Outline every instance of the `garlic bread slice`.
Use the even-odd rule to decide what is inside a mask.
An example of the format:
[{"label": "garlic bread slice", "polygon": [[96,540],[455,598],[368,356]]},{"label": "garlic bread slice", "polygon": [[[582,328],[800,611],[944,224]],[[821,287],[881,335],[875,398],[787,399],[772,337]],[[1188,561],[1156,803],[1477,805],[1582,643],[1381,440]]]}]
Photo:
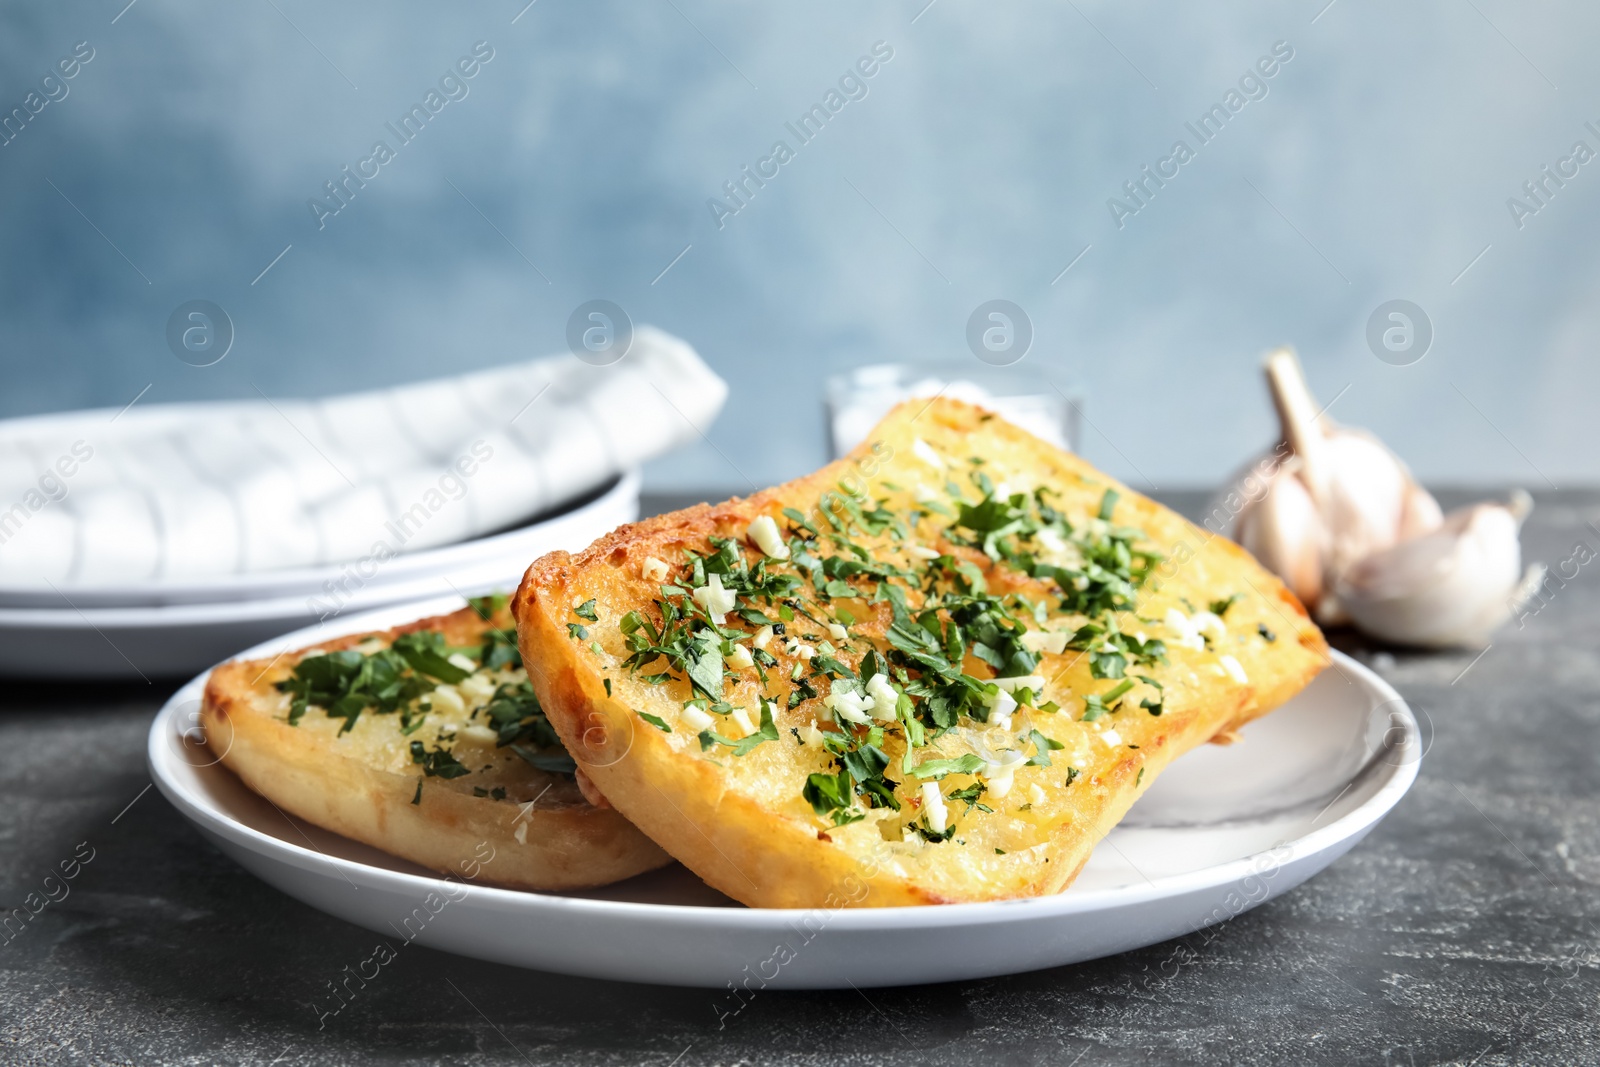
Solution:
[{"label": "garlic bread slice", "polygon": [[617,809],[715,888],[752,906],[823,907],[974,901],[1057,893],[1074,879],[1094,847],[1171,759],[1208,740],[1220,739],[1293,696],[1329,662],[1325,640],[1286,588],[1240,549],[983,409],[946,398],[898,406],[851,455],[805,478],[714,507],[703,505],[620,528],[576,556],[552,552],[529,568],[514,603],[523,654],[544,709],[583,771]]},{"label": "garlic bread slice", "polygon": [[566,889],[604,885],[670,863],[668,856],[613,809],[591,805],[580,790],[573,763],[545,718],[521,666],[505,596],[475,600],[467,609],[381,632],[347,636],[269,661],[234,661],[213,669],[199,713],[209,747],[244,783],[287,813],[423,866],[453,875],[476,870],[478,880],[519,888]]}]

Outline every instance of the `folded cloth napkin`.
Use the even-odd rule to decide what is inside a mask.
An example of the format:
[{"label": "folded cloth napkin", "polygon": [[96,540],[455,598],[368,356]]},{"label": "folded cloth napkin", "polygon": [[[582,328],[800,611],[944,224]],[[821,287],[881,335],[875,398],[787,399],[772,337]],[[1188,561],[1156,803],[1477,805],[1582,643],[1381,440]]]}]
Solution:
[{"label": "folded cloth napkin", "polygon": [[565,355],[425,382],[323,399],[169,404],[0,421],[0,586],[39,588],[156,582],[341,562],[448,544],[514,525],[599,487],[622,471],[696,438],[721,409],[728,387],[683,340],[643,326],[622,361],[602,368]]}]

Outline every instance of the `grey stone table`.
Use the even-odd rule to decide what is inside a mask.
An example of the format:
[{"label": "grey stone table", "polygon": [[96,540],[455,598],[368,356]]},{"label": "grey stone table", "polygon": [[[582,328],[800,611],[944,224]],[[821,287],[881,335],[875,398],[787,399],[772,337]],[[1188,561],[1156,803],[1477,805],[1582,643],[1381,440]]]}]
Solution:
[{"label": "grey stone table", "polygon": [[[414,948],[322,1029],[311,1005],[330,976],[370,953],[374,936],[280,895],[216,852],[149,785],[142,755],[147,724],[172,686],[0,685],[0,906],[15,908],[64,862],[78,865],[68,894],[0,946],[0,1063],[538,1063],[691,1065],[753,1063],[1201,1064],[1598,1064],[1600,1052],[1600,561],[1579,569],[1522,628],[1507,628],[1486,653],[1391,654],[1339,639],[1400,689],[1431,726],[1431,745],[1414,790],[1362,845],[1313,881],[1222,926],[1119,957],[1015,977],[904,989],[764,994],[719,1031],[710,991],[617,984],[529,972]],[[1600,549],[1600,492],[1547,493],[1524,534],[1528,557],[1555,563]]]}]

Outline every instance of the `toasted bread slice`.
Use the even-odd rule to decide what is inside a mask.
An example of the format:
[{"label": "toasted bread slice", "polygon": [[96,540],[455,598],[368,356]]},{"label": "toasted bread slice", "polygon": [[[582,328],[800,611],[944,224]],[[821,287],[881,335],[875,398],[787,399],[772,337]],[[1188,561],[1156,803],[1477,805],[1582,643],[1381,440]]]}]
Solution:
[{"label": "toasted bread slice", "polygon": [[853,454],[808,477],[715,507],[699,506],[618,529],[577,556],[552,552],[529,568],[514,603],[524,661],[550,721],[606,799],[712,886],[751,906],[824,907],[975,901],[1055,893],[1072,881],[1093,849],[1174,756],[1233,731],[1293,696],[1329,662],[1325,641],[1291,593],[1243,551],[981,408],[942,398],[897,407]]},{"label": "toasted bread slice", "polygon": [[201,720],[208,745],[248,786],[288,813],[434,870],[517,888],[568,889],[607,884],[667,864],[670,858],[613,809],[593,806],[581,793],[571,762],[536,704],[511,638],[510,619],[502,597],[474,602],[478,606],[381,632],[344,637],[269,661],[234,661],[212,670],[202,701]]}]

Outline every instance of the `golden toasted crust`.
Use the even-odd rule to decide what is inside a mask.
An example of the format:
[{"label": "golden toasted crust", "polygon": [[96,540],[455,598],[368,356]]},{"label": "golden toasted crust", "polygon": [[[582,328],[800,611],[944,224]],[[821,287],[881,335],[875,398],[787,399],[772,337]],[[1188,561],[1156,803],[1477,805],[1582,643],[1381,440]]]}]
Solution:
[{"label": "golden toasted crust", "polygon": [[[572,889],[606,884],[665,865],[671,859],[614,810],[601,810],[585,801],[572,777],[541,771],[492,741],[459,736],[452,741],[454,754],[474,772],[459,778],[423,777],[423,768],[411,761],[409,744],[416,739],[435,749],[442,729],[447,735],[471,722],[470,707],[457,714],[436,708],[413,735],[402,734],[399,715],[365,711],[347,733],[338,732],[345,723],[311,707],[295,726],[288,722],[289,697],[275,688],[312,648],[267,661],[234,661],[212,670],[200,710],[207,743],[247,785],[283,810],[322,827],[438,871],[516,888]],[[323,652],[386,646],[402,633],[437,629],[453,647],[478,644],[489,627],[510,625],[506,615],[485,622],[471,608],[380,632],[347,636],[316,646]],[[495,679],[520,680],[521,671],[498,671]],[[474,789],[505,791],[502,799],[474,794]]]},{"label": "golden toasted crust", "polygon": [[[898,905],[1006,898],[1059,892],[1077,875],[1094,847],[1172,758],[1212,738],[1220,739],[1298,693],[1328,662],[1326,643],[1295,598],[1245,552],[978,407],[944,399],[896,408],[852,455],[802,479],[714,507],[701,505],[620,528],[576,556],[554,552],[529,567],[513,605],[528,673],[551,721],[586,773],[616,808],[715,888],[754,906]],[[834,827],[800,793],[810,773],[836,771],[834,759],[793,732],[819,719],[819,699],[785,707],[793,658],[773,641],[777,739],[738,757],[721,745],[704,752],[682,708],[693,693],[682,680],[650,685],[623,664],[630,651],[617,624],[634,609],[657,620],[660,578],[645,575],[645,560],[682,564],[686,550],[708,553],[710,536],[744,540],[752,519],[791,508],[816,517],[822,493],[854,487],[892,512],[906,515],[931,483],[966,479],[974,455],[993,480],[1025,480],[1056,493],[1051,499],[1076,527],[1093,522],[1107,488],[1118,491],[1115,525],[1143,528],[1145,544],[1165,555],[1139,593],[1136,612],[1120,614],[1121,629],[1159,635],[1168,607],[1196,615],[1215,599],[1238,597],[1226,611],[1226,636],[1205,649],[1170,646],[1165,664],[1137,668],[1163,684],[1164,711],[1159,716],[1134,708],[1083,722],[1084,695],[1106,692],[1115,683],[1092,676],[1091,661],[1082,652],[1043,653],[1037,672],[1049,680],[1038,703],[1056,702],[1061,712],[1023,711],[1021,724],[1060,743],[1050,766],[1023,766],[1005,795],[985,794],[986,812],[949,801],[955,839],[933,844],[904,830],[907,817],[921,807],[914,782],[897,792],[905,811],[872,808],[861,821]],[[931,515],[914,528],[917,539],[978,569],[992,593],[1019,593],[1049,602],[1053,587],[942,537],[943,520]],[[850,642],[886,649],[891,605],[848,598]],[[754,669],[728,681],[725,700],[755,711],[762,690]],[[969,740],[957,729],[917,752],[917,759],[959,756]],[[599,618],[580,641],[568,631],[573,606],[595,599]],[[890,778],[898,778],[905,743],[889,739]],[[984,743],[1005,743],[995,727],[974,724]],[[942,473],[924,457],[929,449],[950,464]],[[641,712],[662,720],[669,733],[641,718]],[[977,782],[957,773],[944,786]]]}]

